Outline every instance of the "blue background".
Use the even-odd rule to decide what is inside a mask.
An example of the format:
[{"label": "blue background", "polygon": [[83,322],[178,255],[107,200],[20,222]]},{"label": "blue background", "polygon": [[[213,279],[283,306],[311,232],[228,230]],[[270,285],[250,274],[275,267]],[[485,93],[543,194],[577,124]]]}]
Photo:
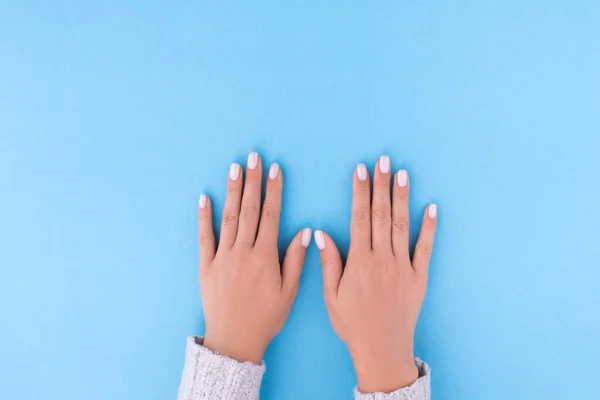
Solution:
[{"label": "blue background", "polygon": [[[412,181],[413,237],[424,206],[432,200],[439,204],[440,220],[428,294],[417,331],[417,354],[432,364],[434,399],[596,399],[600,352],[600,252],[598,242],[600,186],[600,3],[593,1],[346,1],[174,2],[1,1],[0,5],[0,399],[175,399],[188,335],[204,331],[197,277],[196,209],[198,194],[206,190],[221,209],[230,161],[244,162],[248,151],[258,150],[266,163],[280,161],[286,178],[281,246],[304,225],[328,230],[343,249],[348,243],[351,175],[357,162],[366,162],[371,168],[379,155],[390,154],[394,168],[408,168]],[[351,359],[330,328],[321,294],[321,274],[315,245],[309,251],[298,298],[286,327],[269,348],[262,396],[266,399],[349,399],[355,382]]]}]

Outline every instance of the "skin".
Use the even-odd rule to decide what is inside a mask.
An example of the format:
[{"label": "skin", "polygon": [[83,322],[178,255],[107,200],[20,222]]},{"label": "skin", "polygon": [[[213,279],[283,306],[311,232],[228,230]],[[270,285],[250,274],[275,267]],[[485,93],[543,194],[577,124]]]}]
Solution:
[{"label": "skin", "polygon": [[[282,173],[276,163],[277,174],[267,177],[265,199],[261,209],[262,162],[256,153],[250,153],[244,186],[242,182],[243,169],[234,163],[230,170],[218,249],[215,251],[215,238],[212,225],[212,209],[210,199],[204,195],[199,200],[200,283],[206,322],[205,346],[213,351],[226,355],[241,362],[248,361],[260,365],[268,344],[283,327],[296,296],[307,247],[311,234],[310,230],[301,230],[291,241],[282,265],[280,266],[277,244],[283,183]],[[239,178],[232,179],[232,169],[239,170]],[[257,166],[250,168],[255,163],[251,161],[255,154]]]},{"label": "skin", "polygon": [[[410,385],[419,377],[414,360],[414,332],[426,290],[428,269],[437,221],[437,207],[431,203],[425,211],[420,234],[412,259],[409,252],[409,184],[407,171],[399,171],[392,177],[389,159],[383,156],[376,164],[371,198],[371,180],[365,166],[361,164],[354,173],[350,248],[347,262],[344,268],[337,247],[329,235],[321,231],[315,231],[315,239],[319,248],[323,272],[324,296],[331,323],[338,336],[346,343],[354,363],[360,391],[367,393],[378,392],[388,393]],[[259,364],[269,343],[283,327],[296,296],[303,264],[310,238],[310,229],[304,228],[293,238],[280,267],[277,246],[283,177],[277,165],[277,174],[269,174],[266,184],[266,195],[261,209],[262,162],[257,154],[254,162],[250,153],[244,186],[241,166],[233,164],[229,176],[218,250],[213,231],[211,201],[203,194],[199,203],[200,281],[206,324],[204,344],[207,348],[237,360]]]},{"label": "skin", "polygon": [[[336,333],[346,344],[353,359],[360,391],[365,393],[380,392],[388,393],[410,385],[418,379],[418,371],[414,359],[414,333],[426,290],[428,269],[437,221],[437,207],[432,204],[425,209],[420,235],[411,261],[409,250],[409,185],[406,171],[397,171],[392,182],[388,158],[381,157],[376,166],[373,179],[373,193],[371,202],[371,182],[365,167],[360,165],[354,173],[351,230],[351,242],[347,262],[344,268],[337,248],[330,236],[320,231],[315,231],[315,238],[320,251],[324,284],[324,295],[330,320]],[[358,178],[361,167],[364,180]],[[380,169],[382,162],[389,167]],[[390,184],[393,193],[390,199]],[[399,180],[405,185],[400,187]]]}]

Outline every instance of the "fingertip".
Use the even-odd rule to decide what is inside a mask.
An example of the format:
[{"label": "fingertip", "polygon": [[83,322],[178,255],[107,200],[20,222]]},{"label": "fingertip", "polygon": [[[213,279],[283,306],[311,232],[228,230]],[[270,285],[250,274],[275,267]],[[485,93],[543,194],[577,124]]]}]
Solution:
[{"label": "fingertip", "polygon": [[390,170],[390,165],[391,165],[389,156],[384,155],[379,158],[377,165],[379,172],[383,174],[387,174]]},{"label": "fingertip", "polygon": [[312,236],[312,229],[310,228],[305,228],[302,230],[301,237],[301,243],[302,247],[306,249],[310,244]]},{"label": "fingertip", "polygon": [[278,163],[272,163],[269,169],[269,173],[268,175],[270,180],[276,180],[280,175],[280,167]]},{"label": "fingertip", "polygon": [[[350,234],[352,243],[360,243],[361,246],[371,247],[371,188],[369,172],[365,164],[359,163],[355,169],[354,177],[352,183],[352,213],[350,227]],[[322,240],[323,248],[325,248],[325,240]],[[376,170],[373,179],[378,174]]]},{"label": "fingertip", "polygon": [[399,188],[406,188],[408,185],[408,173],[406,170],[402,169],[397,172],[396,177],[396,183]]},{"label": "fingertip", "polygon": [[427,214],[428,218],[432,220],[436,220],[437,219],[438,211],[437,205],[434,203],[430,203],[427,208]]},{"label": "fingertip", "polygon": [[356,175],[359,181],[366,181],[368,178],[368,171],[366,165],[363,163],[361,163],[357,165],[356,170]]},{"label": "fingertip", "polygon": [[206,208],[208,204],[208,196],[204,194],[201,194],[199,197],[198,205],[201,210]]},{"label": "fingertip", "polygon": [[[248,154],[246,162],[245,181],[246,185],[250,182],[258,181],[259,183],[262,179],[262,170],[263,166],[262,164],[262,160],[260,156],[257,152],[252,151]],[[246,190],[245,186],[244,193]]]},{"label": "fingertip", "polygon": [[199,212],[198,215],[198,235],[200,250],[200,256],[201,266],[206,265],[214,258],[215,248],[215,241],[212,223],[212,211],[210,208],[210,198],[205,194],[200,194],[198,201]]},{"label": "fingertip", "polygon": [[326,242],[324,232],[320,230],[316,230],[314,233],[315,242],[319,250],[324,250],[326,247]]},{"label": "fingertip", "polygon": [[203,220],[212,218],[211,202],[209,196],[205,194],[201,194],[198,199],[198,209],[199,219]]},{"label": "fingertip", "polygon": [[332,261],[336,259],[340,259],[339,251],[333,239],[325,232],[321,230],[316,230],[313,235],[318,249],[319,249],[320,255],[322,259],[326,259]]},{"label": "fingertip", "polygon": [[315,233],[315,241],[320,251],[321,264],[323,275],[324,294],[327,302],[328,301],[337,295],[337,290],[342,274],[342,264],[339,253],[335,244],[327,234],[320,230],[316,230]]},{"label": "fingertip", "polygon": [[304,264],[306,255],[306,251],[309,244],[312,233],[311,228],[304,228],[298,232],[291,242],[286,253],[283,264],[282,273],[282,288],[284,289],[293,296],[294,298],[298,290],[300,277]]},{"label": "fingertip", "polygon": [[369,171],[367,167],[364,163],[359,163],[355,168],[354,172],[353,187],[359,189],[359,191],[364,192],[369,189],[370,191],[370,175]]},{"label": "fingertip", "polygon": [[258,165],[259,160],[259,156],[258,153],[254,152],[250,152],[247,159],[247,168],[251,170],[255,169]]},{"label": "fingertip", "polygon": [[229,171],[229,175],[228,173],[229,180],[234,182],[238,180],[241,174],[242,166],[236,163],[232,163],[230,166]]}]

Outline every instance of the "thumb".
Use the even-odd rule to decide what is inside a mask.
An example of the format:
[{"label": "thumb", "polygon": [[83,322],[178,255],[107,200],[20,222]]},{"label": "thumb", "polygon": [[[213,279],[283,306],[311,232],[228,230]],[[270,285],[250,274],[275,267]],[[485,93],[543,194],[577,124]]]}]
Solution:
[{"label": "thumb", "polygon": [[342,263],[339,252],[334,242],[331,237],[322,231],[317,230],[314,235],[317,246],[320,252],[321,263],[322,267],[324,291],[324,297],[327,300],[337,297],[338,288],[342,275]]},{"label": "thumb", "polygon": [[309,228],[305,228],[298,232],[291,242],[288,248],[283,262],[282,275],[282,290],[290,294],[295,297],[299,286],[299,282],[308,246],[310,243],[312,230]]}]

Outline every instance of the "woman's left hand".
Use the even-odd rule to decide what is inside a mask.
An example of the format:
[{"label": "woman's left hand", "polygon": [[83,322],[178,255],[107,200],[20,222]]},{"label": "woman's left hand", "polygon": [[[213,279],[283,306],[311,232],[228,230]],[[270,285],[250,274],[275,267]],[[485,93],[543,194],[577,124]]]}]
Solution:
[{"label": "woman's left hand", "polygon": [[212,223],[212,205],[207,195],[201,195],[199,201],[200,285],[206,324],[204,347],[242,362],[247,361],[260,364],[268,344],[283,327],[296,296],[305,255],[311,236],[310,228],[302,229],[293,239],[287,251],[282,268],[280,268],[277,244],[283,183],[282,172],[277,164],[271,164],[266,185],[266,193],[261,213],[262,162],[257,153],[249,153],[245,185],[242,184],[243,168],[238,164],[232,164],[230,168],[219,243],[217,251]]}]

